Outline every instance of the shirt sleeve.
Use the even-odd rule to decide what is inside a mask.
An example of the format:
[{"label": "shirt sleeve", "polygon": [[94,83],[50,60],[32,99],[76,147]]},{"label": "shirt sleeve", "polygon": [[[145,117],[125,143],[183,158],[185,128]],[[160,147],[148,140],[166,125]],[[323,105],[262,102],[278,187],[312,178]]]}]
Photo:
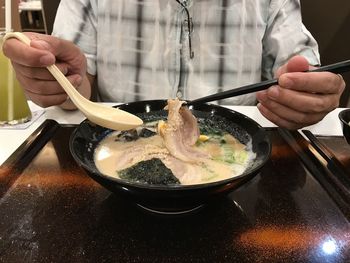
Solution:
[{"label": "shirt sleeve", "polygon": [[87,70],[89,74],[96,75],[96,50],[97,42],[96,44],[97,9],[95,1],[85,0],[77,0],[73,1],[69,0],[61,0],[60,4],[58,8],[53,29],[52,35],[71,41],[80,47],[87,59]]},{"label": "shirt sleeve", "polygon": [[318,45],[316,41],[302,23],[300,0],[272,0],[269,9],[269,15],[267,19],[267,29],[263,41],[262,75],[264,78],[269,79],[273,78],[277,69],[288,61],[292,57],[296,55],[302,55],[308,60],[311,65],[320,65],[320,58],[318,49]]}]

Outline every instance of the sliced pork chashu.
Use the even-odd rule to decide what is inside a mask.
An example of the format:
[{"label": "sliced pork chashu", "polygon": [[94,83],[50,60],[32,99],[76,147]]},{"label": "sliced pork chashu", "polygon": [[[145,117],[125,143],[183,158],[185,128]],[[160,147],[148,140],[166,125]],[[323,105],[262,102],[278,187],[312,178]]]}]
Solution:
[{"label": "sliced pork chashu", "polygon": [[202,162],[205,159],[210,158],[209,154],[199,150],[194,147],[194,146],[200,135],[199,129],[196,118],[195,118],[187,107],[181,107],[184,102],[177,99],[169,99],[167,108],[168,110],[168,118],[166,123],[161,130],[160,134],[163,138],[165,147],[167,148],[171,155],[185,162],[194,163]]}]

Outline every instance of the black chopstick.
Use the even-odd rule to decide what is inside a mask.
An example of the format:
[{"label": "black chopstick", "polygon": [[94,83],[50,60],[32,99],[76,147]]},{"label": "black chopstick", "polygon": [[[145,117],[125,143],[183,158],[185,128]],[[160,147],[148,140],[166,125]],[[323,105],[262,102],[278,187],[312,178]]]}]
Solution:
[{"label": "black chopstick", "polygon": [[314,148],[322,157],[327,163],[327,166],[329,169],[339,180],[348,185],[350,192],[350,179],[349,181],[348,175],[343,166],[340,162],[334,155],[334,154],[329,151],[316,137],[316,136],[312,134],[313,133],[308,130],[302,130],[303,134],[308,138],[311,144]]},{"label": "black chopstick", "polygon": [[[326,166],[333,176],[327,178],[328,181],[332,182],[335,187],[336,187],[337,193],[341,195],[348,205],[350,201],[350,182],[349,177],[344,167],[336,157],[329,151],[327,149],[309,130],[302,130],[303,134],[309,139],[311,145],[316,151],[323,159],[327,163],[323,164]],[[322,163],[323,163],[318,156],[310,150],[313,155]]]},{"label": "black chopstick", "polygon": [[[278,79],[269,80],[254,84],[252,84],[233,89],[217,93],[207,96],[190,101],[187,101],[186,105],[192,105],[196,104],[209,102],[217,100],[220,100],[236,96],[242,95],[259,91],[269,88],[271,86],[278,84]],[[350,60],[340,62],[324,66],[306,72],[324,72],[326,71],[334,73],[339,74],[350,71]]]},{"label": "black chopstick", "polygon": [[[302,132],[296,131],[291,131],[281,128],[277,128],[278,132],[283,139],[293,150],[298,156],[307,170],[311,175],[314,178],[320,183],[323,189],[327,191],[331,198],[336,202],[339,207],[346,215],[350,216],[350,176],[345,176],[346,172],[342,170],[344,167],[341,163],[337,164],[335,163],[339,162],[335,156],[327,150],[326,146],[320,141],[308,130],[302,130]],[[303,138],[302,133],[309,139],[309,142]],[[333,165],[331,164],[336,164],[337,168]]]}]

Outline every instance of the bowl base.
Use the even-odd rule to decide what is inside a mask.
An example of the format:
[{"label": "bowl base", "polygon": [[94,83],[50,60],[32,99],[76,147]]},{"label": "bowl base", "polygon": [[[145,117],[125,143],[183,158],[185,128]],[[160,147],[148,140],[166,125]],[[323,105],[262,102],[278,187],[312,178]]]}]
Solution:
[{"label": "bowl base", "polygon": [[196,206],[195,207],[181,210],[172,210],[170,211],[166,210],[162,210],[149,207],[146,206],[138,203],[136,203],[137,207],[149,213],[157,215],[166,216],[178,216],[191,214],[197,212],[205,207],[205,204],[203,204]]}]

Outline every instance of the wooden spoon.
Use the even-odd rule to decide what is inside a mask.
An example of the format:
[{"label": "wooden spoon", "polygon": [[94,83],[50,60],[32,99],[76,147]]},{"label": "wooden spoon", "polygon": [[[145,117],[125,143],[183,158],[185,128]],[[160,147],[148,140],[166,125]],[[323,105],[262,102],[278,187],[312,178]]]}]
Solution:
[{"label": "wooden spoon", "polygon": [[[62,87],[68,95],[76,107],[85,115],[87,119],[101,126],[115,130],[127,130],[135,128],[143,124],[143,121],[138,117],[132,114],[122,110],[97,103],[91,101],[82,96],[74,87],[61,71],[54,64],[47,67],[49,71],[54,77]],[[30,39],[25,35],[19,32],[10,32],[5,35],[4,40],[5,41],[10,38],[15,38],[19,40],[28,45],[30,45]]]}]

